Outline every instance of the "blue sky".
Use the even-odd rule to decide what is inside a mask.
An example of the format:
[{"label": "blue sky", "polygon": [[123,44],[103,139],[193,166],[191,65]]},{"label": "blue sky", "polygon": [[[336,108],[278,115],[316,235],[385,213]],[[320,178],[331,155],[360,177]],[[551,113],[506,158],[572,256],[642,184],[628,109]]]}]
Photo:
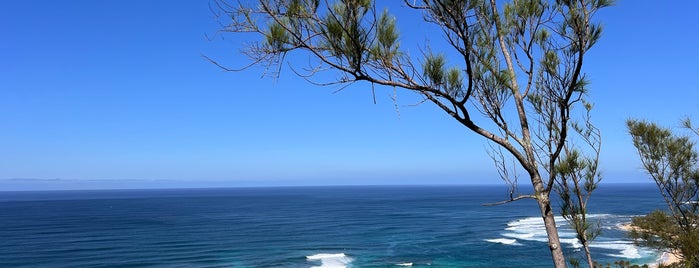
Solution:
[{"label": "blue sky", "polygon": [[[0,6],[0,122],[0,187],[7,189],[49,189],[287,185],[500,183],[485,152],[486,143],[431,105],[410,106],[415,98],[399,91],[396,110],[390,89],[379,89],[375,105],[368,84],[357,84],[335,94],[337,88],[312,86],[286,69],[278,79],[261,78],[262,68],[252,68],[243,72],[225,72],[201,58],[202,53],[235,67],[246,64],[246,59],[237,53],[242,36],[216,36],[212,42],[204,38],[219,29],[206,1],[26,1],[5,1]],[[595,104],[593,119],[603,133],[602,167],[607,182],[646,181],[626,131],[624,121],[629,117],[645,118],[673,128],[686,115],[699,121],[698,107],[699,43],[699,1],[640,1],[622,0],[596,17],[606,26],[603,38],[587,56],[585,69],[592,81],[591,99]],[[404,23],[418,42],[421,37],[439,39],[427,31]]]}]

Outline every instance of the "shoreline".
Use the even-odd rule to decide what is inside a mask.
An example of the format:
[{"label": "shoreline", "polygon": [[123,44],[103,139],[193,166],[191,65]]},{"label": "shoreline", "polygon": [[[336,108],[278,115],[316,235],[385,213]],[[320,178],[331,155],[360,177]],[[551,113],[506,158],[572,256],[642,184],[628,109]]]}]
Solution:
[{"label": "shoreline", "polygon": [[629,232],[633,231],[637,231],[641,229],[637,227],[632,225],[631,223],[625,223],[623,224],[617,225],[618,228],[623,231]]},{"label": "shoreline", "polygon": [[[657,259],[655,263],[649,264],[649,267],[653,268],[657,268],[661,265],[669,265],[679,263],[681,259],[680,255],[675,251],[671,252],[663,252],[661,256]],[[616,226],[621,230],[628,232],[641,230],[637,226],[633,226],[630,222]]]},{"label": "shoreline", "polygon": [[656,268],[662,265],[666,265],[664,266],[670,265],[681,262],[681,258],[677,253],[673,252],[663,252],[663,253],[656,263],[648,266],[652,268]]}]

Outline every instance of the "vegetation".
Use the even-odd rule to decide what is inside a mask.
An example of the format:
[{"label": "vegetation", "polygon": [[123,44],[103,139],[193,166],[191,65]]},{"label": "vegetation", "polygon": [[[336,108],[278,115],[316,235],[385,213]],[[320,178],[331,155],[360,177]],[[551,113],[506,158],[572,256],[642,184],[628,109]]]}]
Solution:
[{"label": "vegetation", "polygon": [[[555,189],[561,200],[561,214],[571,226],[576,233],[576,238],[581,244],[585,254],[586,261],[590,268],[596,267],[590,251],[590,242],[596,238],[600,233],[601,228],[597,225],[593,225],[587,218],[587,204],[593,192],[601,180],[601,175],[598,170],[598,164],[601,142],[598,130],[586,120],[587,124],[583,127],[573,123],[573,128],[576,132],[581,134],[582,139],[596,153],[591,157],[584,157],[577,149],[570,149],[568,145],[564,146],[565,157],[556,165],[555,170],[559,175]],[[579,267],[579,261],[570,257],[569,262],[575,267]]]},{"label": "vegetation", "polygon": [[[578,231],[578,237],[586,248],[588,264],[592,266],[586,242],[595,235],[585,217],[587,200],[599,179],[595,154],[586,155],[590,147],[599,152],[599,134],[589,121],[589,112],[592,107],[585,99],[589,83],[583,70],[584,57],[601,37],[601,27],[592,20],[597,11],[611,4],[610,0],[564,0],[548,1],[518,0],[509,1],[481,0],[405,0],[402,5],[416,16],[424,20],[425,26],[440,29],[445,42],[436,52],[426,45],[420,48],[421,55],[411,55],[400,41],[401,37],[396,17],[386,9],[379,9],[373,0],[322,1],[318,0],[261,0],[248,2],[219,0],[216,4],[223,25],[222,32],[257,35],[256,41],[243,44],[242,52],[250,57],[251,65],[261,64],[266,66],[269,74],[276,74],[289,53],[308,55],[311,64],[303,74],[296,67],[293,71],[315,84],[345,86],[358,81],[377,86],[406,90],[417,94],[449,115],[472,132],[492,143],[491,155],[502,177],[509,185],[509,198],[500,204],[522,199],[535,199],[543,219],[548,237],[548,244],[555,267],[567,267],[560,243],[550,196],[552,192],[558,192],[564,199],[563,214]],[[518,189],[518,172],[525,173],[535,192],[523,194]],[[582,137],[580,145],[573,141],[572,136]],[[328,71],[336,76],[317,75]],[[217,62],[210,60],[221,67],[230,70]]]},{"label": "vegetation", "polygon": [[[679,254],[683,260],[678,266],[685,267],[699,267],[699,165],[699,154],[695,148],[695,143],[687,136],[676,135],[669,130],[648,122],[633,120],[628,120],[627,125],[644,167],[657,186],[667,206],[668,211],[655,211],[645,216],[634,218],[633,225],[637,227],[631,232],[631,236],[644,245]],[[689,120],[684,120],[684,127],[699,135],[699,131],[693,128]]]}]

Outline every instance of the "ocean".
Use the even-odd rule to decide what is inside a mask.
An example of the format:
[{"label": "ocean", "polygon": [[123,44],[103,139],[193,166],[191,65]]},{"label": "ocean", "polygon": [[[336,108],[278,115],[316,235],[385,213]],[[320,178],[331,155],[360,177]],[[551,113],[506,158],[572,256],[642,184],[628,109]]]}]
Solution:
[{"label": "ocean", "polygon": [[[505,186],[359,186],[199,189],[0,192],[0,267],[319,267],[552,267],[550,255],[546,247],[546,237],[534,200],[523,200],[499,206],[485,206],[481,204],[504,200],[507,196]],[[600,186],[590,201],[589,210],[592,219],[599,223],[603,233],[592,243],[593,258],[604,264],[623,259],[636,264],[654,263],[661,254],[650,249],[635,246],[619,226],[630,221],[631,217],[663,208],[662,198],[653,184],[610,184]],[[557,218],[567,257],[584,258],[574,236],[561,217]]]}]

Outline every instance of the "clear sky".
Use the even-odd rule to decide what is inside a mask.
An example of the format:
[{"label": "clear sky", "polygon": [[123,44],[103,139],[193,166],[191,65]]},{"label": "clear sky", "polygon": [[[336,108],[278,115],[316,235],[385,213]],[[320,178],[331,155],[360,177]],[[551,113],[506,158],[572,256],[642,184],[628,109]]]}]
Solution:
[{"label": "clear sky", "polygon": [[[485,152],[485,142],[431,105],[412,106],[411,94],[399,93],[396,110],[390,89],[379,89],[375,105],[368,84],[357,84],[335,94],[337,88],[312,86],[286,69],[278,79],[261,78],[262,67],[237,73],[225,72],[201,58],[202,54],[216,58],[231,66],[245,65],[247,59],[237,53],[241,36],[216,36],[212,42],[204,38],[219,29],[206,1],[113,0],[97,1],[22,1],[3,1],[0,10],[0,190],[277,185],[500,183]],[[606,26],[603,38],[587,56],[585,70],[593,82],[591,97],[596,106],[592,117],[603,133],[602,167],[607,182],[646,181],[623,123],[629,117],[645,118],[670,127],[678,126],[679,119],[688,116],[699,122],[699,67],[699,0],[651,1],[622,0],[596,17]],[[400,29],[403,35],[430,36],[423,28]]]}]

